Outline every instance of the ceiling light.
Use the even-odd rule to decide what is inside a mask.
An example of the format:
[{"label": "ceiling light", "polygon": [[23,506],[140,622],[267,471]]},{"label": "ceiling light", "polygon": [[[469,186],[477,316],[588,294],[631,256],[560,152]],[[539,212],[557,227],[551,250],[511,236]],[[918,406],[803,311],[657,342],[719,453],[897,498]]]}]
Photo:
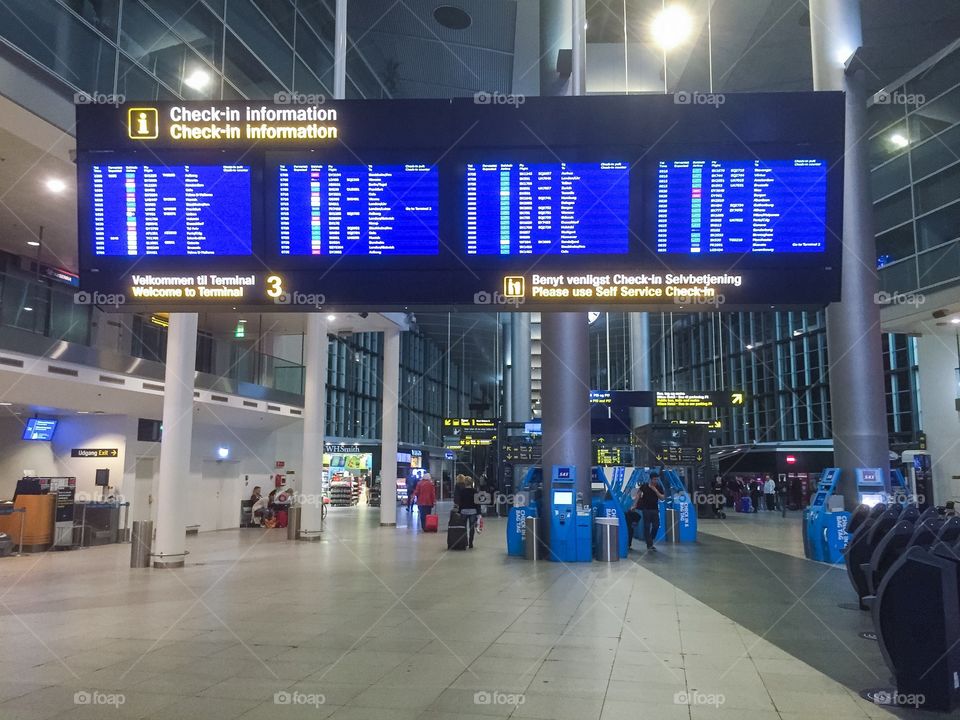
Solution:
[{"label": "ceiling light", "polygon": [[217,447],[217,454],[219,459],[228,459],[230,452],[229,447],[223,446]]},{"label": "ceiling light", "polygon": [[13,404],[10,402],[0,402],[0,406],[10,406]]},{"label": "ceiling light", "polygon": [[689,13],[684,7],[677,5],[672,5],[663,8],[655,17],[651,25],[651,30],[654,41],[660,48],[666,51],[675,48],[686,40],[692,32],[692,19]]},{"label": "ceiling light", "polygon": [[48,178],[45,184],[47,189],[51,192],[55,193],[59,193],[63,192],[66,188],[66,183],[62,179],[56,178]]},{"label": "ceiling light", "polygon": [[194,69],[191,74],[184,78],[184,84],[193,89],[199,91],[203,90],[210,83],[210,77],[209,73],[201,69]]},{"label": "ceiling light", "polygon": [[27,245],[33,247],[37,247],[41,246],[39,241],[31,240],[32,241],[27,241]]},{"label": "ceiling light", "polygon": [[952,318],[951,321],[952,324],[960,324],[960,318]]},{"label": "ceiling light", "polygon": [[31,312],[33,311],[33,307],[28,306],[24,306],[23,309],[23,310],[27,312]]},{"label": "ceiling light", "polygon": [[89,411],[77,411],[77,414],[89,414]]},{"label": "ceiling light", "polygon": [[330,314],[327,316],[327,320],[332,322],[336,320],[336,315],[334,314]]},{"label": "ceiling light", "polygon": [[855,51],[851,50],[849,46],[843,46],[837,50],[835,57],[837,62],[841,64],[846,65]]},{"label": "ceiling light", "polygon": [[909,145],[909,139],[902,134],[897,131],[890,136],[889,140],[895,147],[899,148],[903,148]]}]

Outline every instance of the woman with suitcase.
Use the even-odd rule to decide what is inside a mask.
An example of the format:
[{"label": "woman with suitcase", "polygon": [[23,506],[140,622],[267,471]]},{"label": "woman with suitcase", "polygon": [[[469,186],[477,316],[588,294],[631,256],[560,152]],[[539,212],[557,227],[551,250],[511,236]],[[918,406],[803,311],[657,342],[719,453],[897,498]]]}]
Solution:
[{"label": "woman with suitcase", "polygon": [[472,548],[473,546],[479,510],[476,498],[476,490],[473,479],[468,476],[463,476],[462,483],[458,482],[455,494],[454,501],[459,510],[460,515],[466,520],[467,528],[467,547]]}]

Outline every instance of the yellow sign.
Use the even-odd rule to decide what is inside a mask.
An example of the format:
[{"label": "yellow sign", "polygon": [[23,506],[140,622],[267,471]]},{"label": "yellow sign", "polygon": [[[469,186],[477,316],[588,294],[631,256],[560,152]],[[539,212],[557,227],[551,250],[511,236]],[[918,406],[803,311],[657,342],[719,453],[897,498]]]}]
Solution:
[{"label": "yellow sign", "polygon": [[147,108],[137,107],[128,109],[128,136],[132,139],[139,140],[158,139],[159,131],[158,113],[156,108]]},{"label": "yellow sign", "polygon": [[731,403],[734,405],[744,405],[744,393],[733,393],[731,397]]},{"label": "yellow sign", "polygon": [[525,293],[525,279],[521,276],[506,276],[504,279],[504,289],[503,293],[505,297],[518,298],[524,297]]}]

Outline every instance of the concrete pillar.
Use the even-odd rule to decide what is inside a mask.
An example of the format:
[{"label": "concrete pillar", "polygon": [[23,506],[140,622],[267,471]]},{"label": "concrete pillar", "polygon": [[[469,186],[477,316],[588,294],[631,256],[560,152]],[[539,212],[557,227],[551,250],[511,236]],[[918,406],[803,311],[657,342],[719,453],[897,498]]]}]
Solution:
[{"label": "concrete pillar", "polygon": [[960,494],[960,415],[956,408],[956,399],[960,393],[957,378],[957,369],[960,365],[960,353],[957,348],[958,341],[955,333],[937,334],[935,327],[929,327],[918,340],[917,351],[919,374],[919,399],[922,418],[922,427],[927,437],[927,447],[932,459],[933,483],[934,496],[931,503],[942,504],[947,500]]},{"label": "concrete pillar", "polygon": [[512,421],[514,417],[512,391],[513,360],[512,345],[512,315],[504,314],[506,321],[501,327],[500,331],[503,338],[502,366],[503,388],[503,408],[502,417],[507,421]]},{"label": "concrete pillar", "polygon": [[302,506],[298,540],[319,540],[323,529],[322,520],[322,486],[323,456],[325,437],[326,386],[328,371],[328,341],[326,316],[318,311],[306,316],[306,331],[304,339],[305,365],[302,468],[300,480],[300,490],[305,499]]},{"label": "concrete pillar", "polygon": [[511,320],[511,400],[510,405],[512,414],[509,420],[516,422],[529,420],[531,416],[531,354],[530,313],[513,313]]},{"label": "concrete pillar", "polygon": [[398,328],[384,331],[382,404],[381,419],[381,493],[380,526],[396,526],[396,493],[400,376],[400,333]]},{"label": "concrete pillar", "polygon": [[558,52],[562,49],[570,49],[571,43],[572,0],[541,0],[539,16],[540,44],[540,71],[539,86],[541,96],[563,95],[569,79],[560,77],[557,72],[557,64]]},{"label": "concrete pillar", "polygon": [[543,382],[542,405],[543,457],[542,461],[544,484],[543,503],[547,510],[541,517],[550,517],[550,473],[553,465],[575,466],[577,473],[577,490],[588,503],[590,497],[592,458],[590,426],[589,382],[590,358],[588,340],[588,323],[586,313],[570,312],[543,312],[541,316],[542,336],[542,370]]},{"label": "concrete pillar", "polygon": [[[630,312],[628,317],[630,336],[630,390],[650,390],[651,374],[649,316],[646,312]],[[652,420],[652,408],[631,408],[631,421],[633,428],[649,424]]]},{"label": "concrete pillar", "polygon": [[183,567],[186,550],[186,530],[193,415],[194,376],[197,340],[198,314],[170,313],[166,354],[162,424],[163,432],[160,453],[156,535],[152,551],[155,558],[153,565],[157,568]]},{"label": "concrete pillar", "polygon": [[810,4],[814,90],[844,90],[846,94],[842,284],[841,302],[828,305],[826,314],[832,425],[835,463],[842,471],[839,490],[847,510],[851,510],[858,503],[854,470],[858,467],[881,467],[889,486],[889,447],[886,418],[879,306],[874,299],[879,287],[866,144],[862,141],[868,130],[864,70],[854,67],[845,72],[844,66],[849,57],[862,43],[859,0],[812,0]]}]

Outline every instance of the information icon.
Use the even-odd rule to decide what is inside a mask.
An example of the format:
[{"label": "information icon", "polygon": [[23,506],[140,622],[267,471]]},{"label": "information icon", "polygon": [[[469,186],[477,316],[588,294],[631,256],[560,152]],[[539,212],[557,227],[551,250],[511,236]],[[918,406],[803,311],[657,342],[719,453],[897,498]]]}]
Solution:
[{"label": "information icon", "polygon": [[132,139],[140,140],[151,139],[156,139],[159,134],[157,108],[130,108],[128,111],[128,136]]}]

